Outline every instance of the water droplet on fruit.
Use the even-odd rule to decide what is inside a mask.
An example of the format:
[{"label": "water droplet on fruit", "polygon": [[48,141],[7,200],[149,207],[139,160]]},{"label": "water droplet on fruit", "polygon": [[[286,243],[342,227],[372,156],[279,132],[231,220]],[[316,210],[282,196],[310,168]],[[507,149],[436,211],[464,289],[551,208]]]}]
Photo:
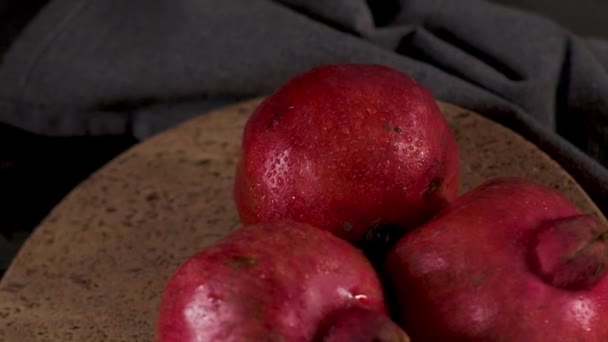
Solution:
[{"label": "water droplet on fruit", "polygon": [[276,151],[273,158],[271,158],[266,162],[265,169],[268,170],[264,175],[265,181],[270,188],[271,192],[276,193],[283,185],[285,178],[289,171],[290,157],[289,159],[290,151],[287,149],[280,151]]},{"label": "water droplet on fruit", "polygon": [[588,299],[582,297],[573,300],[569,305],[569,311],[571,318],[579,324],[580,324],[583,329],[587,331],[591,330],[590,324],[597,314],[596,309],[593,303]]},{"label": "water droplet on fruit", "polygon": [[183,313],[193,332],[203,329],[215,323],[216,317],[213,315],[208,314],[214,312],[216,307],[220,301],[220,298],[215,295],[208,293],[205,286],[199,286],[195,291],[185,308]]}]

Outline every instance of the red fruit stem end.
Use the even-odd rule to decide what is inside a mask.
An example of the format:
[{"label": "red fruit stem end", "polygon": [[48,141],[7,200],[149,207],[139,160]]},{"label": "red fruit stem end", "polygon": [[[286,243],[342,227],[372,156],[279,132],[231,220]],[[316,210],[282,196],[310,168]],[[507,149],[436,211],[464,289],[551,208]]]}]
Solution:
[{"label": "red fruit stem end", "polygon": [[555,287],[571,290],[580,290],[587,289],[595,285],[606,273],[606,267],[608,263],[608,226],[604,223],[600,223],[593,217],[589,215],[581,215],[552,221],[541,227],[532,243],[533,248],[531,257],[532,269],[543,281]]}]

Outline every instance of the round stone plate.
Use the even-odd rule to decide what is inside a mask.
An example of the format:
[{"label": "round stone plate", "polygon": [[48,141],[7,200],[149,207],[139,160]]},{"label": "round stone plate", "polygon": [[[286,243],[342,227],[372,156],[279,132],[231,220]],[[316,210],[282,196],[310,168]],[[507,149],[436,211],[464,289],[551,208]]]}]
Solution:
[{"label": "round stone plate", "polygon": [[[246,120],[260,101],[254,100],[206,114],[150,139],[124,153],[94,174],[70,193],[47,217],[27,241],[0,283],[0,341],[148,341],[152,339],[159,301],[166,281],[181,262],[235,228],[238,221],[232,198],[233,173],[239,154],[241,134]],[[583,210],[601,217],[600,212],[572,178],[547,156],[516,134],[474,113],[442,102],[441,107],[459,141],[463,192],[488,179],[499,176],[519,176],[529,178],[561,191]]]}]

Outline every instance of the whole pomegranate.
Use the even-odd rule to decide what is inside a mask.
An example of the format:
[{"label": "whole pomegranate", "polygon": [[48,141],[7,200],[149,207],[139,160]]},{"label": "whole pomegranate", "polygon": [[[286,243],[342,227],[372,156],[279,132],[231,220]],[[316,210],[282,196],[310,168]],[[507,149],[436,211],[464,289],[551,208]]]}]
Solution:
[{"label": "whole pomegranate", "polygon": [[246,123],[242,143],[242,157],[237,169],[234,191],[240,218],[246,224],[286,219],[309,223],[327,230],[351,242],[379,244],[381,248],[407,230],[427,220],[457,195],[459,178],[459,162],[456,141],[433,97],[427,90],[408,75],[388,67],[377,65],[347,64],[321,66],[292,78],[261,104]]},{"label": "whole pomegranate", "polygon": [[550,341],[561,342],[580,341],[593,342],[608,341],[608,278],[605,273],[608,262],[608,226],[590,216],[584,215],[560,193],[523,179],[506,178],[489,181],[458,199],[428,223],[406,234],[389,253],[385,266],[388,282],[398,304],[398,320],[414,341],[516,341],[521,342]]},{"label": "whole pomegranate", "polygon": [[375,270],[360,250],[324,230],[300,222],[275,222],[241,227],[220,241],[186,260],[171,277],[165,288],[160,307],[156,330],[156,342],[234,341],[309,341],[319,334],[335,315],[349,309],[361,308],[380,314],[385,313],[383,290]]}]

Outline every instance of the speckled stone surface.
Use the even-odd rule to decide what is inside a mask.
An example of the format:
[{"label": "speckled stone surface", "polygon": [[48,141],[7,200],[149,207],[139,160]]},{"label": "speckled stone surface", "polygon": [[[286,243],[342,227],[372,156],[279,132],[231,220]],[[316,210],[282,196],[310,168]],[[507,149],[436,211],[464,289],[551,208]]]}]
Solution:
[{"label": "speckled stone surface", "polygon": [[[75,189],[49,215],[26,243],[0,284],[0,341],[18,342],[33,341],[150,341],[153,334],[157,308],[165,282],[181,262],[236,227],[238,222],[231,191],[234,167],[239,153],[241,132],[246,120],[259,101],[251,101],[204,115],[146,141],[123,154],[108,164]],[[601,216],[596,207],[570,176],[544,154],[516,134],[469,111],[447,104],[440,104],[459,142],[462,162],[462,191],[466,190],[490,178],[498,176],[521,176],[530,178],[562,191],[584,211]]]}]

